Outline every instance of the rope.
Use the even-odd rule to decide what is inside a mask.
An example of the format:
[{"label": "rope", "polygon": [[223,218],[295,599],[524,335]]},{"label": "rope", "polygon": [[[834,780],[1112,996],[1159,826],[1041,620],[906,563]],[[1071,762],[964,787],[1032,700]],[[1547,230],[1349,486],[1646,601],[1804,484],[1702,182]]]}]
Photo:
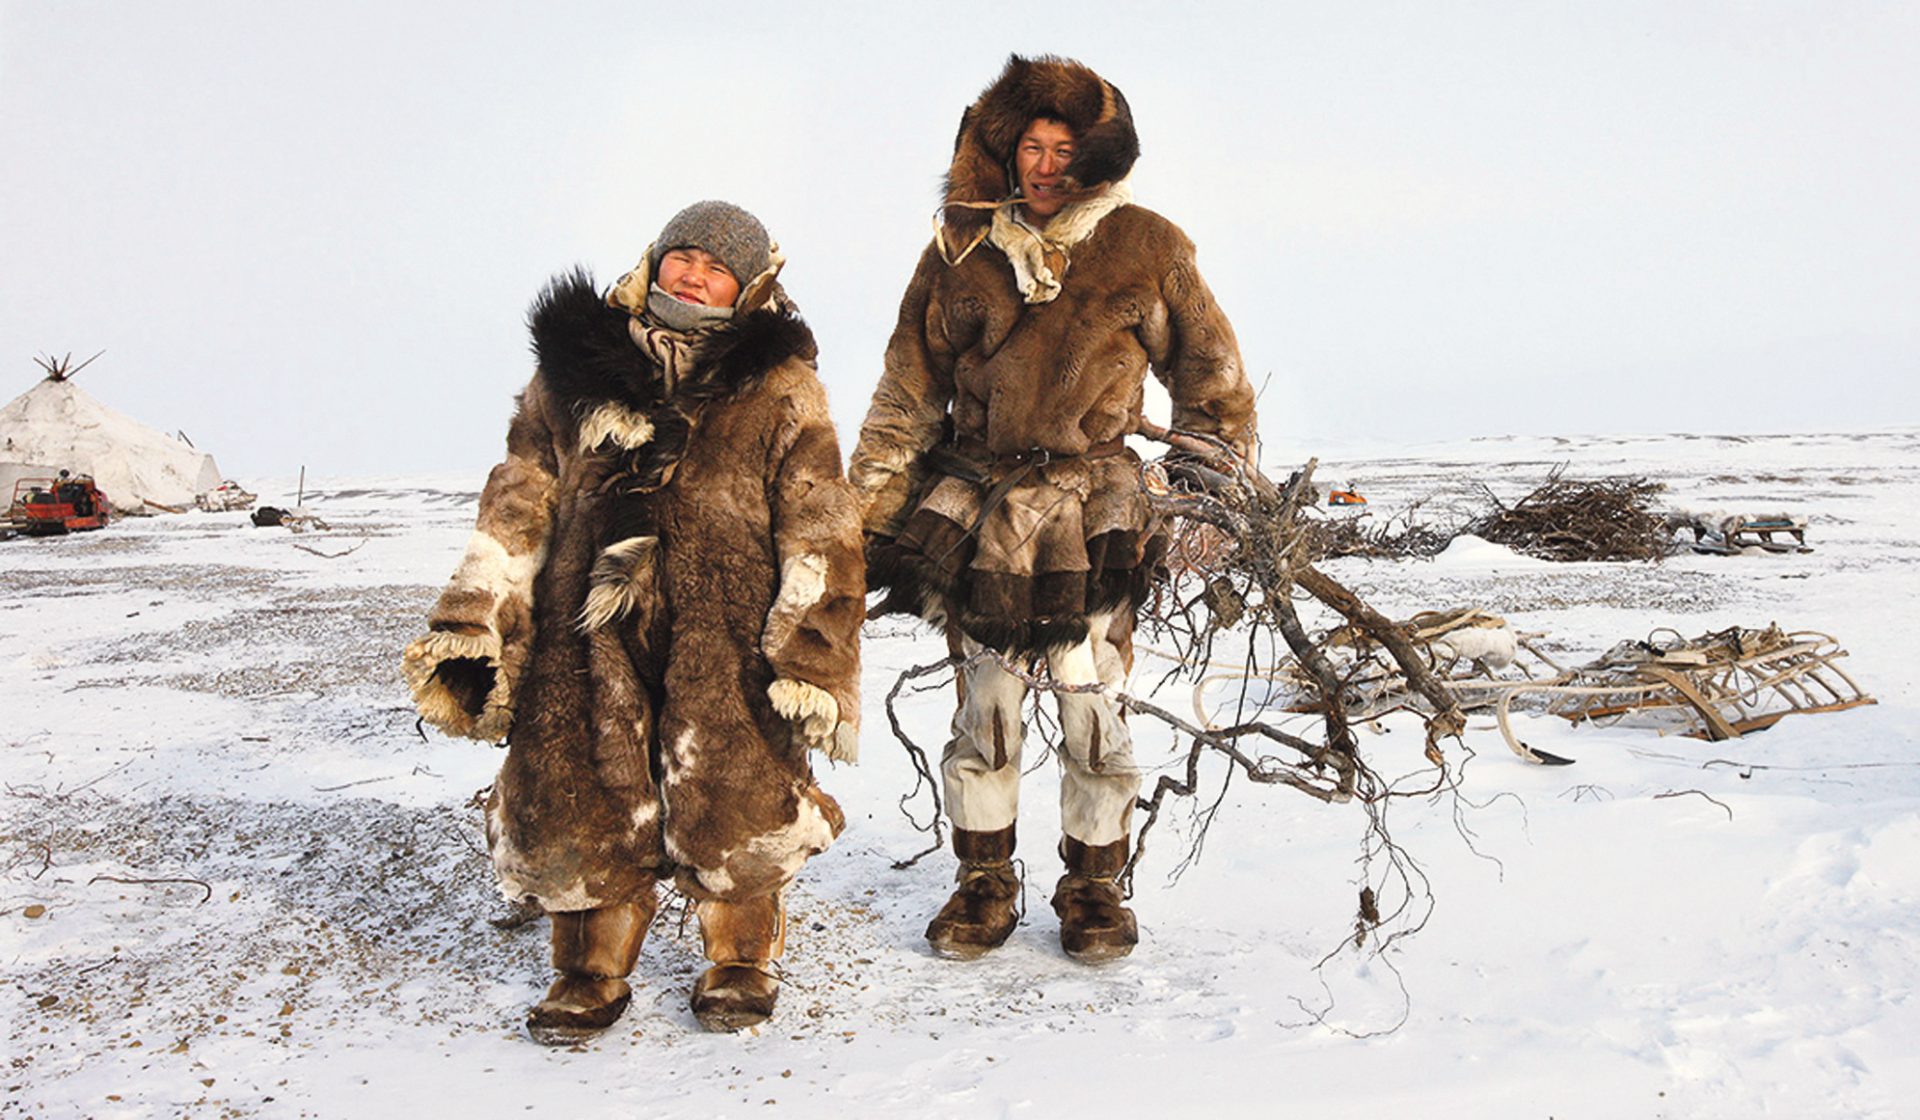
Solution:
[{"label": "rope", "polygon": [[1025,202],[1024,196],[1016,195],[1008,199],[996,202],[960,201],[946,203],[932,215],[935,245],[943,260],[950,267],[956,267],[966,260],[978,246],[986,240],[991,230],[991,222],[982,227],[956,258],[949,252],[945,235],[946,230],[942,217],[945,209],[952,207],[993,211]]}]

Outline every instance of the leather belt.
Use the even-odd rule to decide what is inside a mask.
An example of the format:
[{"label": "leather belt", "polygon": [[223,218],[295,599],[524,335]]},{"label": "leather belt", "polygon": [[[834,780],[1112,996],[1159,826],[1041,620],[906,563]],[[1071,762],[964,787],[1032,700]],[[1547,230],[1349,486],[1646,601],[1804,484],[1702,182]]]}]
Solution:
[{"label": "leather belt", "polygon": [[1039,448],[996,454],[989,452],[983,442],[971,440],[940,444],[929,449],[925,456],[928,465],[941,474],[975,483],[987,483],[1013,476],[1023,476],[1033,468],[1050,462],[1105,458],[1125,451],[1124,437],[1117,437],[1090,446],[1081,453],[1062,453]]}]

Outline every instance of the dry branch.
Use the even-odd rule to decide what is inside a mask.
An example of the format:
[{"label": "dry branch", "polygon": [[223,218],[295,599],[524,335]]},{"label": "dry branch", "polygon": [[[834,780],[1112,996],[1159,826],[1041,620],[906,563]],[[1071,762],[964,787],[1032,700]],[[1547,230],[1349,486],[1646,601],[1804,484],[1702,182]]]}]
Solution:
[{"label": "dry branch", "polygon": [[103,881],[123,884],[138,885],[188,884],[200,887],[205,893],[199,904],[209,901],[212,896],[211,886],[203,880],[187,877],[156,877],[152,878],[122,877],[107,875],[97,875],[88,880],[88,885]]},{"label": "dry branch", "polygon": [[363,547],[369,538],[363,538],[361,541],[352,546],[341,551],[329,553],[295,542],[287,542],[295,549],[326,559],[337,559],[350,555]]}]

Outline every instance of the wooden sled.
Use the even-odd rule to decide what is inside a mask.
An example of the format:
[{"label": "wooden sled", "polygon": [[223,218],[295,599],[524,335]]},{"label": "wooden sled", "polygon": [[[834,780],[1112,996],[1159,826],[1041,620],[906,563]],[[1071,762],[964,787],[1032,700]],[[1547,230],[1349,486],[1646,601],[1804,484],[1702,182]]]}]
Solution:
[{"label": "wooden sled", "polygon": [[[1506,629],[1505,621],[1484,611],[1426,612],[1401,625],[1418,647],[1426,650],[1442,683],[1462,711],[1492,710],[1504,740],[1519,758],[1543,765],[1567,765],[1574,760],[1528,746],[1515,732],[1510,716],[1515,704],[1571,721],[1629,725],[1711,741],[1731,739],[1769,728],[1787,715],[1841,711],[1875,702],[1837,663],[1848,654],[1832,636],[1812,631],[1731,628],[1687,639],[1623,641],[1598,660],[1567,670],[1533,645],[1539,634],[1514,634],[1511,660],[1459,657],[1458,652],[1487,646],[1460,638],[1463,629]],[[1365,640],[1334,633],[1328,648],[1342,657],[1343,696],[1351,722],[1367,723],[1395,710],[1429,711],[1431,705],[1409,688],[1393,662]],[[1280,694],[1307,695],[1299,666],[1289,660],[1272,675]],[[1212,718],[1202,698],[1209,684],[1240,676],[1231,672],[1208,675],[1195,685],[1194,710],[1204,721]],[[1298,702],[1286,710],[1305,713],[1318,708]]]}]

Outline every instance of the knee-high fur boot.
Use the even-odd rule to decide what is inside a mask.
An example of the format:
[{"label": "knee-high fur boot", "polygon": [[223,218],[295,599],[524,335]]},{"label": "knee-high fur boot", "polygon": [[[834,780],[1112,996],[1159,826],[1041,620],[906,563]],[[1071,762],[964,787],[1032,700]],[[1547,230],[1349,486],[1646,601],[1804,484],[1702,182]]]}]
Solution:
[{"label": "knee-high fur boot", "polygon": [[529,1011],[526,1028],[536,1041],[549,1045],[567,1045],[588,1039],[618,1020],[630,1002],[631,990],[625,979],[635,965],[645,933],[657,909],[657,898],[650,885],[641,900],[593,910],[551,913],[553,965],[559,974],[542,1000]]},{"label": "knee-high fur boot", "polygon": [[705,955],[713,964],[695,983],[690,1006],[702,1026],[712,1031],[736,1031],[762,1023],[772,1015],[779,988],[776,960],[783,954],[786,925],[783,900],[779,892],[735,902],[712,900],[696,903],[695,911],[700,923]]}]

